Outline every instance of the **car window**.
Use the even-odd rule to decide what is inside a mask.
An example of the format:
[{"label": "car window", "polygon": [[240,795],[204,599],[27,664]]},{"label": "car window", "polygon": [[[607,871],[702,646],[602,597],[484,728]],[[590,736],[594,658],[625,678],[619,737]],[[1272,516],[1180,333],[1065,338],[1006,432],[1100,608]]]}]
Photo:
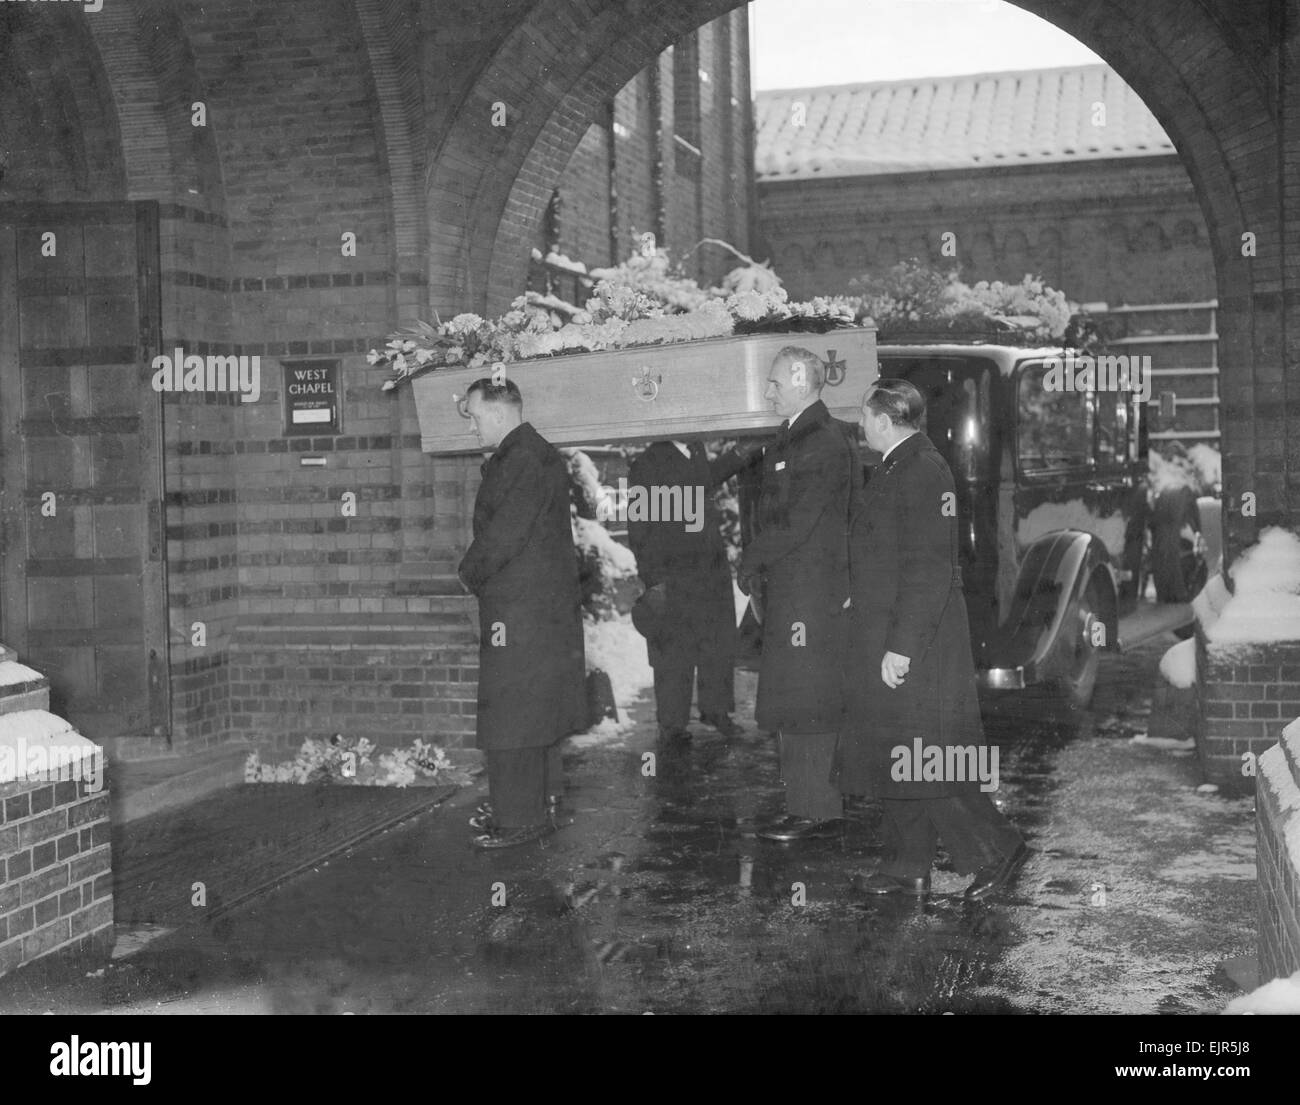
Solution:
[{"label": "car window", "polygon": [[1047,365],[1029,365],[1022,370],[1018,387],[1018,454],[1021,470],[1027,472],[1089,466],[1092,455],[1093,425],[1086,391],[1067,391],[1044,386]]},{"label": "car window", "polygon": [[1111,466],[1124,458],[1127,446],[1126,437],[1126,427],[1122,420],[1124,405],[1120,400],[1120,395],[1113,391],[1098,391],[1096,395],[1097,461],[1100,466]]}]

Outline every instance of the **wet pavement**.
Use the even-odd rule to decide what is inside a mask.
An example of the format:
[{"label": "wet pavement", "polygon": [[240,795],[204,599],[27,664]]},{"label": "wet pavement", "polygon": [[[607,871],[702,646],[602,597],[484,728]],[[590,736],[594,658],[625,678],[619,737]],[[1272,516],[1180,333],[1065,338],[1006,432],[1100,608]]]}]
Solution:
[{"label": "wet pavement", "polygon": [[194,924],[154,938],[122,929],[118,947],[143,946],[94,976],[38,964],[0,981],[0,1012],[220,1013],[555,1012],[661,1014],[700,1012],[1077,1012],[1218,1013],[1235,991],[1218,964],[1254,951],[1253,799],[1201,793],[1194,754],[1132,742],[1145,728],[1156,664],[1170,637],[1122,658],[1106,657],[1093,712],[1061,722],[1043,702],[998,700],[986,715],[987,737],[1001,749],[1001,804],[1036,850],[1010,891],[991,903],[968,905],[959,896],[968,879],[939,869],[932,901],[862,899],[848,885],[853,872],[870,868],[878,851],[873,811],[868,807],[835,839],[791,845],[768,844],[751,835],[755,819],[781,811],[774,743],[752,728],[753,673],[736,675],[746,734],[729,742],[696,724],[691,745],[675,750],[655,746],[652,706],[640,703],[637,728],[619,741],[569,752],[566,827],[545,842],[491,855],[471,851],[465,819],[484,792],[472,789],[210,924]]}]

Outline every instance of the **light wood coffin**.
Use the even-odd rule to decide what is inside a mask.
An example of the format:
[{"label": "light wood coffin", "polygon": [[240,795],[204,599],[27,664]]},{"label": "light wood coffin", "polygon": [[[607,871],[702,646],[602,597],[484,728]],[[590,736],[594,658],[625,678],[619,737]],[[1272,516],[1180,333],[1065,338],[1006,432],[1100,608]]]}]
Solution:
[{"label": "light wood coffin", "polygon": [[[856,422],[863,394],[878,375],[874,328],[845,328],[821,334],[783,333],[732,337],[553,357],[512,363],[506,369],[523,394],[525,418],[552,444],[568,446],[668,438],[717,437],[777,427],[780,422],[764,398],[771,362],[781,347],[792,345],[809,349],[833,366],[822,398],[835,416]],[[491,374],[488,369],[432,370],[411,378],[425,453],[442,454],[482,451],[470,421],[457,404],[473,380]]]}]

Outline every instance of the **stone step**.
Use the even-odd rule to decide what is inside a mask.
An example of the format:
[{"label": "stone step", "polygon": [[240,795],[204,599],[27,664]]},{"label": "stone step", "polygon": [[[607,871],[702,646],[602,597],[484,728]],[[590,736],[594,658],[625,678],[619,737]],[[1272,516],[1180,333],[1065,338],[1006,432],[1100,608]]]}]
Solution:
[{"label": "stone step", "polygon": [[191,804],[224,788],[239,785],[244,781],[244,764],[252,745],[231,744],[197,753],[128,761],[114,760],[109,767],[109,787],[113,824],[122,824],[159,812]]}]

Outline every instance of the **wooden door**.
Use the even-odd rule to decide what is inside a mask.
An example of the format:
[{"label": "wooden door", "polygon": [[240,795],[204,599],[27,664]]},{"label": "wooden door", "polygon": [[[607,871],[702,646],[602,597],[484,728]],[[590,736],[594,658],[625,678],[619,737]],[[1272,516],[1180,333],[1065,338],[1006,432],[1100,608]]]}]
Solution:
[{"label": "wooden door", "polygon": [[152,389],[150,363],[159,346],[158,244],[156,203],[0,207],[0,551],[0,639],[51,680],[51,707],[91,738],[168,735],[169,713],[159,397]]}]

